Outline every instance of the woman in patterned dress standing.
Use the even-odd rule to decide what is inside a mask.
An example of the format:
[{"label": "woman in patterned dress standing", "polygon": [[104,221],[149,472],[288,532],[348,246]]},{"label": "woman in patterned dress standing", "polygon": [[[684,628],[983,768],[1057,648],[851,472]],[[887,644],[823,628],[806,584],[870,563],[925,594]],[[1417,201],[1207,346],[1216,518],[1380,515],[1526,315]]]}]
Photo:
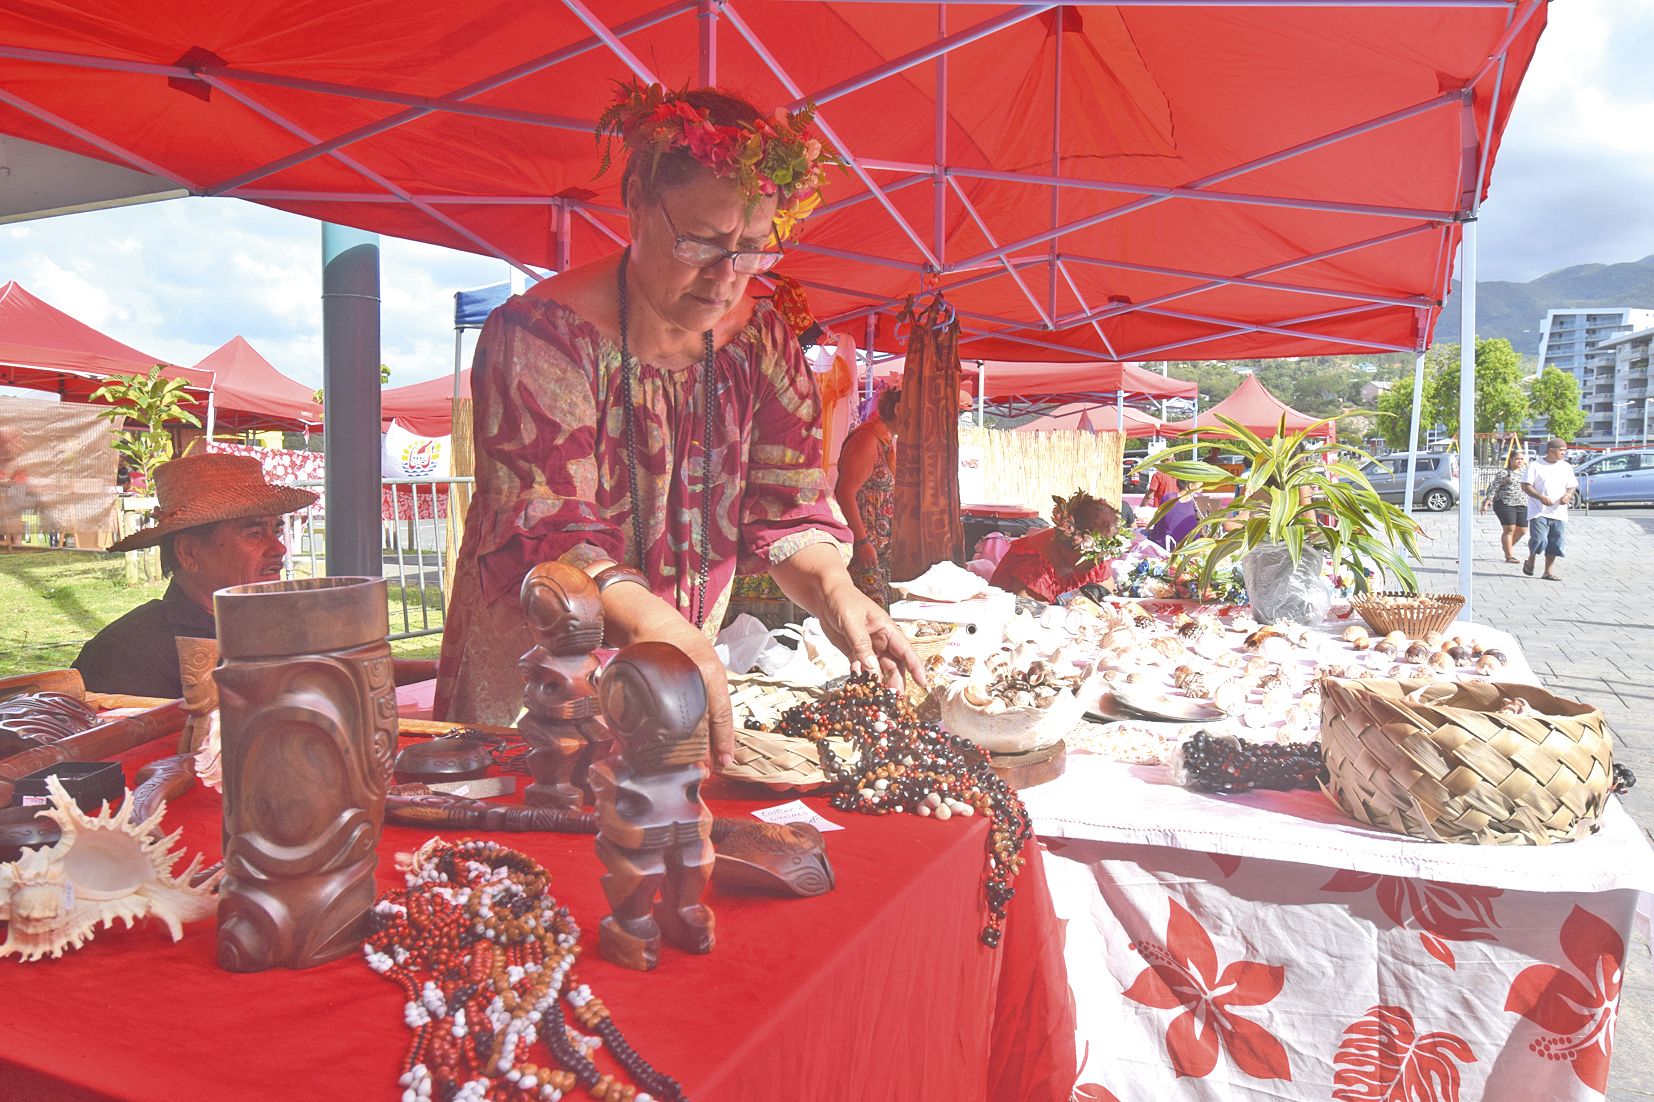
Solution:
[{"label": "woman in patterned dress standing", "polygon": [[850,434],[841,451],[835,496],[855,538],[850,573],[858,589],[884,608],[889,606],[890,567],[895,481],[894,468],[896,441],[892,430],[900,401],[900,389],[891,388],[880,393],[873,414]]},{"label": "woman in patterned dress standing", "polygon": [[724,668],[712,648],[736,573],[768,572],[789,598],[818,618],[830,640],[851,659],[898,684],[904,672],[923,683],[913,649],[883,610],[854,587],[843,563],[846,528],[831,515],[821,458],[819,396],[795,337],[771,304],[747,296],[748,281],[777,263],[791,226],[818,204],[823,172],[838,157],[809,133],[810,112],[764,114],[745,101],[711,89],[674,93],[633,83],[623,87],[598,122],[599,135],[622,143],[628,160],[620,183],[632,242],[624,251],[558,274],[495,309],[479,338],[473,371],[476,489],[457,562],[436,693],[435,715],[471,723],[512,723],[520,708],[523,683],[516,661],[532,644],[516,597],[524,576],[537,563],[557,559],[585,570],[599,585],[609,647],[646,639],[670,642],[694,660],[707,686],[709,734],[716,765],[732,760],[733,732]]}]

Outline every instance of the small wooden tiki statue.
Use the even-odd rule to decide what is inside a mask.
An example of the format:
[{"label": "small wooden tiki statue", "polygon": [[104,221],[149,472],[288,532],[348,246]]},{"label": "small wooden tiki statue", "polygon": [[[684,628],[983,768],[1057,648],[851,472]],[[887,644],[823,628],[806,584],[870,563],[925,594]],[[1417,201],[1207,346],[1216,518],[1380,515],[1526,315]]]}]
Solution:
[{"label": "small wooden tiki statue", "polygon": [[595,676],[598,663],[592,652],[601,644],[604,627],[598,588],[584,570],[555,561],[538,564],[525,577],[519,597],[535,645],[518,660],[524,679],[524,715],[517,728],[532,750],[527,759],[536,781],[525,790],[525,800],[529,805],[573,809],[580,808],[587,797],[587,776],[594,758],[607,749],[607,735],[599,714]]},{"label": "small wooden tiki statue", "polygon": [[707,739],[702,723],[707,707],[706,687],[695,665],[681,650],[663,642],[640,642],[622,649],[602,675],[599,692],[616,751],[591,769],[598,819],[597,853],[608,871],[602,883],[613,912],[600,925],[600,952],[607,959],[626,967],[647,971],[657,965],[660,936],[688,952],[707,953],[714,947],[714,914],[700,901],[714,867],[710,814],[699,793],[706,774]]}]

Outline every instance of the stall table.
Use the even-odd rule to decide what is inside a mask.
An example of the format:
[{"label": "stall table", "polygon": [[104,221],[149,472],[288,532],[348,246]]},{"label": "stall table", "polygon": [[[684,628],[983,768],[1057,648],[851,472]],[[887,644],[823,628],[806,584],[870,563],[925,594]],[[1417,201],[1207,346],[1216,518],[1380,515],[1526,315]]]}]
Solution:
[{"label": "stall table", "polygon": [[[1542,847],[1483,847],[1425,842],[1363,827],[1317,791],[1214,796],[1181,789],[1165,766],[1133,766],[1086,754],[1070,754],[1064,777],[1021,793],[1047,850],[1046,867],[1059,918],[1066,924],[1066,958],[1077,1005],[1080,1097],[1128,1102],[1267,1099],[1564,1100],[1596,1098],[1605,1089],[1619,992],[1633,925],[1646,931],[1654,882],[1654,849],[1614,799],[1594,835],[1578,842]],[[1534,680],[1509,637],[1476,627],[1478,638],[1508,647],[1507,680]]]},{"label": "stall table", "polygon": [[[595,954],[596,924],[605,911],[591,836],[522,833],[491,835],[541,861],[584,932],[578,975],[607,1003],[628,1040],[696,1100],[930,1098],[1057,1102],[1067,1098],[1075,1067],[1072,1008],[1062,972],[1061,940],[1039,860],[1031,860],[1019,880],[1000,951],[982,947],[985,821],[845,815],[813,800],[816,810],[845,828],[826,835],[838,887],[824,896],[803,900],[712,893],[719,940],[714,954],[700,958],[667,948],[655,973],[634,973],[609,964]],[[100,930],[90,944],[53,961],[0,960],[0,1102],[80,1100],[277,1099],[394,1099],[408,1040],[400,992],[354,955],[310,970],[233,974],[216,967],[213,923],[192,924],[177,944],[156,924]],[[174,803],[165,821],[190,853],[220,854],[220,797],[199,785]],[[394,855],[415,849],[433,832],[388,826],[380,845],[379,887],[401,886]],[[740,816],[783,800],[710,799],[715,814]],[[171,749],[164,739],[123,757],[127,773]]]}]

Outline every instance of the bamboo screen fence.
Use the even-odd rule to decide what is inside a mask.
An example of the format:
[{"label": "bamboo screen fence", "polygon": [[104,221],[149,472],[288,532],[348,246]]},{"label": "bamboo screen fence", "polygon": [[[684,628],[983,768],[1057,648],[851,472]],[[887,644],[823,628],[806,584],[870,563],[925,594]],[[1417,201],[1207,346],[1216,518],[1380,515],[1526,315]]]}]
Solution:
[{"label": "bamboo screen fence", "polygon": [[1066,497],[1080,488],[1117,506],[1121,502],[1123,437],[1118,433],[1082,431],[1016,431],[960,426],[960,447],[978,449],[982,462],[982,502],[997,504],[1015,504],[1037,509],[1048,519],[1053,495]]}]

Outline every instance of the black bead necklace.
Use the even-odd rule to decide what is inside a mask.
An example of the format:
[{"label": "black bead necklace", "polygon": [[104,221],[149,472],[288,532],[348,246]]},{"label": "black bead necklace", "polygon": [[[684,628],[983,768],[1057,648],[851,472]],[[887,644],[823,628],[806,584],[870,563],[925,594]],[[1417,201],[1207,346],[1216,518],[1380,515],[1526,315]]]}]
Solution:
[{"label": "black bead necklace", "polygon": [[[626,277],[630,253],[629,246],[622,252],[617,277],[623,411],[629,482],[629,496],[634,545],[638,568],[646,569],[643,523],[639,506],[636,419],[632,387],[632,360],[629,350],[629,293]],[[704,354],[702,372],[701,398],[704,414],[704,429],[702,438],[703,470],[700,513],[699,566],[696,577],[694,622],[698,628],[704,627],[706,616],[706,588],[709,574],[712,509],[713,392],[714,386],[715,356],[713,330],[703,331]]]}]

